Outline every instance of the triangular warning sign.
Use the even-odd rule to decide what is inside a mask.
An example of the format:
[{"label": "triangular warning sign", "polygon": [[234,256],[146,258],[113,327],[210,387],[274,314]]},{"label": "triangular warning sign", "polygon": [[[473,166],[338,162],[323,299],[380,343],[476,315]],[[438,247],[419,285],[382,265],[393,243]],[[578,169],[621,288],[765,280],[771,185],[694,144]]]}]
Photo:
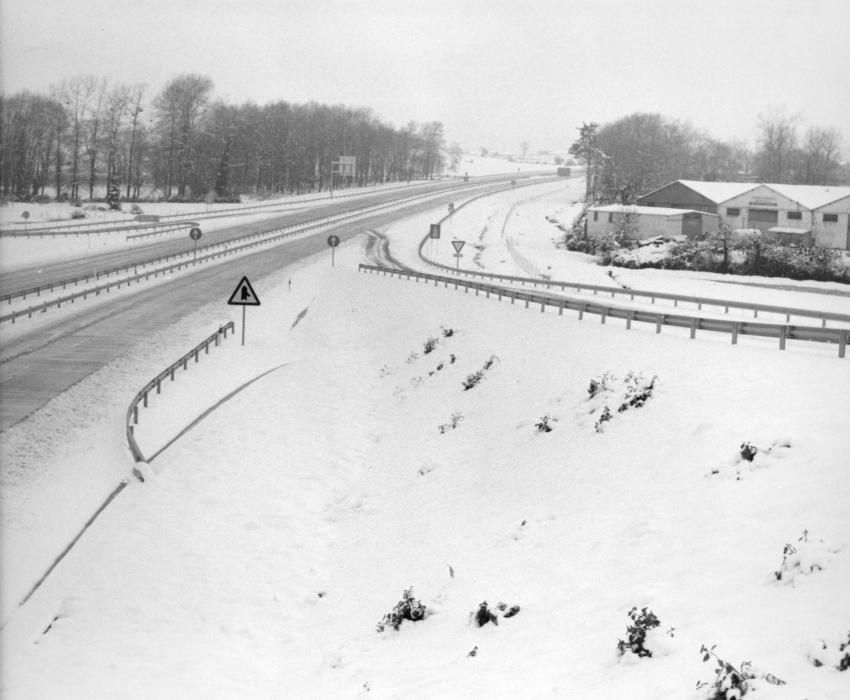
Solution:
[{"label": "triangular warning sign", "polygon": [[452,240],[452,244],[457,253],[460,253],[465,244],[465,241],[459,240]]},{"label": "triangular warning sign", "polygon": [[260,302],[247,277],[245,275],[239,283],[227,303],[231,305],[254,305],[259,306]]}]

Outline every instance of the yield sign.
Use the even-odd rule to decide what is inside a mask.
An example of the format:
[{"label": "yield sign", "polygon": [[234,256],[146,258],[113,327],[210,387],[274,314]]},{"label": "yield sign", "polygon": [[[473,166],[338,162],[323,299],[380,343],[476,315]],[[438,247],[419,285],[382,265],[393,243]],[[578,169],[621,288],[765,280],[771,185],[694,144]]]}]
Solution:
[{"label": "yield sign", "polygon": [[458,253],[459,254],[464,246],[465,245],[465,241],[457,240],[452,240],[452,244],[457,254]]},{"label": "yield sign", "polygon": [[260,302],[247,277],[245,276],[241,280],[228,301],[229,305],[243,305],[241,306],[254,305],[259,306]]}]

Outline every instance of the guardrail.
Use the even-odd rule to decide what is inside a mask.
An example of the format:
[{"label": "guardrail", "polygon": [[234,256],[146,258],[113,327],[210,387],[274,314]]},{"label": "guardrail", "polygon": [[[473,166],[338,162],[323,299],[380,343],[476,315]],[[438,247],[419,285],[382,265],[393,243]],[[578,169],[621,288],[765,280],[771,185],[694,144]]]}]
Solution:
[{"label": "guardrail", "polygon": [[[826,328],[827,320],[850,323],[850,315],[833,312],[792,307],[745,302],[709,297],[629,289],[618,287],[554,280],[543,277],[536,279],[461,269],[460,274],[468,277],[497,280],[515,284],[530,285],[535,288],[542,286],[548,289],[555,287],[565,291],[572,289],[578,291],[592,291],[595,295],[601,293],[610,294],[612,298],[618,295],[629,296],[630,300],[637,298],[648,298],[654,304],[657,299],[673,301],[675,308],[681,302],[695,304],[700,311],[705,306],[723,307],[726,314],[732,308],[752,311],[756,319],[759,312],[775,313],[786,316],[786,322],[790,321],[791,316],[820,319],[822,328]],[[419,256],[427,264],[455,275],[458,274],[454,268],[426,258],[422,252],[424,245],[427,241],[427,236],[419,247]]]},{"label": "guardrail", "polygon": [[228,332],[235,332],[234,322],[230,321],[210,335],[147,383],[134,397],[127,410],[125,422],[127,439],[129,447],[135,462],[144,462],[145,458],[135,438],[135,427],[139,422],[139,410],[140,404],[144,408],[148,406],[150,393],[155,391],[157,395],[161,393],[162,384],[167,378],[174,382],[176,370],[180,369],[187,370],[190,359],[194,358],[194,363],[198,362],[202,350],[207,355],[211,345],[217,346],[228,337]]},{"label": "guardrail", "polygon": [[[183,212],[159,215],[161,220],[177,217],[188,217],[213,218],[224,215],[235,215],[306,202],[342,199],[421,186],[435,181],[423,180],[370,190],[367,186],[356,191],[338,190],[333,197],[319,193],[317,197],[308,195],[291,197],[284,197],[258,204],[248,204],[243,206],[204,211]],[[116,230],[113,225],[117,222],[85,222],[73,221],[45,226],[35,224],[13,229],[0,229],[0,236],[19,236],[57,233],[69,229],[97,226],[102,226],[110,231]],[[446,181],[446,190],[472,184],[480,184],[510,177],[523,179],[536,176],[549,170],[545,169],[540,171],[528,171],[514,175],[502,174],[477,177],[469,181],[458,179]],[[106,231],[90,230],[92,231],[76,233],[105,233]],[[76,232],[68,231],[67,236]]]},{"label": "guardrail", "polygon": [[5,230],[0,230],[0,237],[52,238],[61,237],[96,236],[127,232],[140,232],[152,229],[149,233],[128,234],[127,238],[155,235],[186,227],[197,226],[197,222],[185,220],[180,221],[156,222],[138,222],[130,224],[117,224],[117,222],[88,223],[80,225],[71,224],[53,227]]},{"label": "guardrail", "polygon": [[[97,295],[102,291],[109,291],[112,287],[151,277],[159,273],[181,268],[188,263],[184,262],[141,273],[137,269],[191,256],[193,264],[242,251],[255,246],[276,241],[283,238],[341,221],[427,197],[434,196],[434,192],[393,199],[382,203],[359,208],[282,227],[250,234],[226,241],[198,246],[196,251],[188,250],[135,262],[120,267],[46,284],[0,296],[0,302],[10,302],[15,298],[25,298],[32,295],[40,296],[43,291],[52,293],[55,289],[86,284],[92,278],[96,281],[103,277],[108,278],[112,275],[127,274],[132,268],[134,275],[111,283],[88,289],[15,312],[0,316],[0,323],[15,320],[23,316],[31,317],[34,312],[44,312],[52,306],[60,307],[62,303],[74,302],[78,298],[86,299],[89,294]],[[238,244],[240,241],[255,241],[251,243]]]},{"label": "guardrail", "polygon": [[397,270],[370,265],[360,264],[358,270],[367,272],[430,282],[437,286],[442,282],[446,288],[451,284],[456,289],[463,287],[468,292],[472,288],[478,296],[483,291],[488,298],[495,294],[500,302],[504,298],[510,299],[512,304],[522,300],[527,308],[532,304],[540,304],[540,311],[544,313],[547,307],[557,308],[560,316],[567,309],[578,311],[579,321],[587,313],[600,315],[603,325],[609,317],[626,320],[626,330],[631,329],[633,321],[654,324],[658,334],[663,326],[686,328],[690,329],[690,338],[695,339],[697,329],[731,334],[731,343],[736,345],[739,335],[745,335],[778,339],[780,351],[785,349],[787,340],[800,340],[838,344],[838,358],[845,357],[847,344],[850,339],[850,330],[844,329],[782,324],[772,324],[701,317],[679,314],[657,313],[647,310],[632,309],[579,299],[526,292],[511,288],[453,277],[420,273],[409,270]]}]

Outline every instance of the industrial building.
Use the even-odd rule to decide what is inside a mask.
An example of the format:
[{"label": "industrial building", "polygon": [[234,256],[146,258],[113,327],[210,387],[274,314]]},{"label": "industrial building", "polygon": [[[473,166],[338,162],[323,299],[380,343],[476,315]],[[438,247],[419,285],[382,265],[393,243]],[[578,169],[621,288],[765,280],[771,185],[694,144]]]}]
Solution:
[{"label": "industrial building", "polygon": [[588,208],[587,235],[597,237],[609,233],[615,233],[622,228],[624,222],[628,222],[632,236],[641,241],[658,236],[681,236],[696,237],[719,229],[719,218],[717,214],[689,209],[628,205],[608,205]]},{"label": "industrial building", "polygon": [[817,245],[829,248],[850,250],[850,187],[746,183],[710,182],[677,180],[637,199],[640,208],[653,208],[695,210],[718,215],[720,222],[734,229],[756,228],[771,233],[784,242],[804,246]]}]

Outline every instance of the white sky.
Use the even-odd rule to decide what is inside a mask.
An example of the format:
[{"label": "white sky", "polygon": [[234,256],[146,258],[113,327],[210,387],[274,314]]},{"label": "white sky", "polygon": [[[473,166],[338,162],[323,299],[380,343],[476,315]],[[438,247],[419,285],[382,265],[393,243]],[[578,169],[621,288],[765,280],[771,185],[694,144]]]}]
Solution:
[{"label": "white sky", "polygon": [[850,1],[841,0],[439,0],[0,0],[2,88],[8,94],[24,89],[45,92],[50,84],[82,73],[128,83],[146,82],[152,95],[176,74],[192,72],[208,75],[215,82],[215,95],[231,102],[310,101],[372,107],[381,118],[397,126],[410,121],[442,120],[447,139],[471,148],[517,151],[525,139],[533,150],[567,148],[582,120],[606,122],[636,111],[650,111],[685,120],[719,138],[753,140],[757,114],[780,104],[805,117],[804,123],[838,128],[844,135],[845,151],[850,151]]}]

